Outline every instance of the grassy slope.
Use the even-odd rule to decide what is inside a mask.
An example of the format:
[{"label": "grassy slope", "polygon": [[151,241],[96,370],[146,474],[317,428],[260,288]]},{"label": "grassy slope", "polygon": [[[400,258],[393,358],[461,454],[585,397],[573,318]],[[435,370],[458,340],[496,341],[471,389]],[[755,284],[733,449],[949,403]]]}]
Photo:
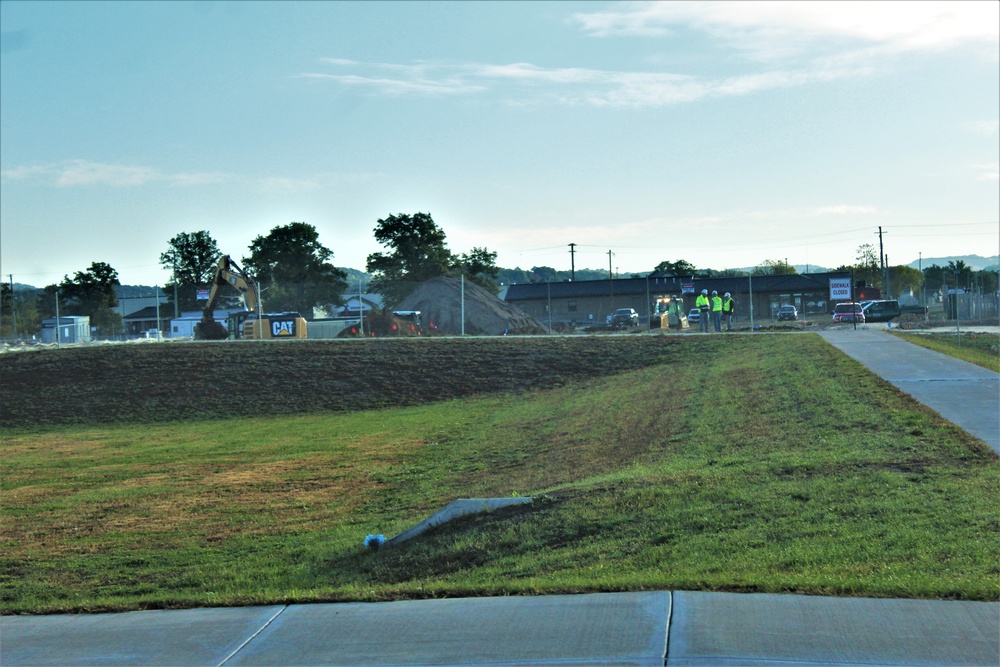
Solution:
[{"label": "grassy slope", "polygon": [[1000,335],[979,333],[945,334],[915,334],[898,331],[890,331],[895,335],[910,342],[972,363],[996,372],[1000,373]]},{"label": "grassy slope", "polygon": [[[39,431],[9,431],[0,448],[4,504],[0,565],[3,612],[138,608],[303,601],[676,588],[978,599],[998,598],[998,458],[981,443],[922,408],[814,336],[693,337],[676,343],[684,353],[663,356],[663,363],[555,388],[387,410],[137,426],[64,427]],[[457,497],[514,495],[539,496],[535,506],[458,521],[399,547],[371,553],[360,546],[365,533],[398,533]]]}]

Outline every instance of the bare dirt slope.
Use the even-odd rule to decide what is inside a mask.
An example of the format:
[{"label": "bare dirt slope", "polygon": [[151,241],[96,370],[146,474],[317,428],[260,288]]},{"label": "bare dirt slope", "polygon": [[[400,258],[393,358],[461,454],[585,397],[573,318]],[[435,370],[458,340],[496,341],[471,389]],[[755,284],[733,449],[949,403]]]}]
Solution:
[{"label": "bare dirt slope", "polygon": [[[465,335],[511,335],[544,333],[546,329],[541,324],[516,307],[501,300],[494,294],[470,281],[464,281],[464,299]],[[432,322],[436,331],[457,335],[462,333],[463,297],[463,286],[460,278],[440,276],[424,282],[397,306],[398,310],[419,310],[422,314],[422,323],[428,327]]]},{"label": "bare dirt slope", "polygon": [[132,423],[310,413],[412,405],[477,394],[545,389],[681,358],[701,348],[701,341],[672,339],[664,336],[617,337],[436,339],[418,338],[312,341],[307,340],[164,343],[55,349],[0,355],[0,428],[67,424]]}]

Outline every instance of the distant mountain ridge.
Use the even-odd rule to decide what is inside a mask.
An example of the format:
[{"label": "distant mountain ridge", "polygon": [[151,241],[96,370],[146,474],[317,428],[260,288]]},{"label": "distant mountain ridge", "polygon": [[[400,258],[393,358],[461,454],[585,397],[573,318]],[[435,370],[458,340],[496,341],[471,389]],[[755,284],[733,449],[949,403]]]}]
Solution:
[{"label": "distant mountain ridge", "polygon": [[967,255],[963,256],[954,256],[931,258],[924,258],[913,261],[906,266],[913,268],[926,268],[933,265],[944,266],[948,266],[949,262],[954,262],[961,261],[974,270],[978,271],[985,270],[996,270],[1000,264],[1000,255],[995,255],[991,257],[985,257],[978,255]]}]

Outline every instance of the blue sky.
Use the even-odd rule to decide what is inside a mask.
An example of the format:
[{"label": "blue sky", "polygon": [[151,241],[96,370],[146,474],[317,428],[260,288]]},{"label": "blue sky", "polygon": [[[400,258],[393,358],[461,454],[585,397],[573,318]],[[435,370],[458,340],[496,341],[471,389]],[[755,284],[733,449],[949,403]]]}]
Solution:
[{"label": "blue sky", "polygon": [[382,250],[371,234],[378,219],[397,213],[431,212],[456,254],[481,246],[497,252],[500,266],[570,268],[568,243],[577,243],[576,268],[614,268],[623,273],[648,270],[661,261],[683,259],[707,268],[744,267],[770,259],[830,267],[853,262],[858,245],[877,242],[881,225],[890,264],[954,254],[996,255],[1000,241],[1000,3],[994,2],[433,3],[429,2],[3,2],[0,95],[0,271],[4,279],[44,286],[102,260],[117,269],[123,284],[162,284],[170,278],[157,261],[172,236],[207,229],[227,254],[242,258],[253,238],[294,220],[313,224],[338,265],[362,269],[368,254]]}]

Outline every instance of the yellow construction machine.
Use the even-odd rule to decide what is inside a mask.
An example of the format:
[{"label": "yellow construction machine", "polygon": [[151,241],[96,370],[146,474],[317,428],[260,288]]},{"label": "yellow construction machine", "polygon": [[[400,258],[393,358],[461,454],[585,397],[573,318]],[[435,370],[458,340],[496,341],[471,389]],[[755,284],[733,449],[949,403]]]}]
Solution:
[{"label": "yellow construction machine", "polygon": [[[195,340],[224,340],[230,338],[264,339],[293,338],[307,338],[307,325],[305,319],[295,312],[260,313],[260,301],[253,282],[232,258],[224,255],[219,261],[207,303],[203,310],[202,319],[195,326]],[[245,311],[230,314],[227,326],[215,320],[214,311],[219,299],[226,295],[227,286],[238,292]]]}]

